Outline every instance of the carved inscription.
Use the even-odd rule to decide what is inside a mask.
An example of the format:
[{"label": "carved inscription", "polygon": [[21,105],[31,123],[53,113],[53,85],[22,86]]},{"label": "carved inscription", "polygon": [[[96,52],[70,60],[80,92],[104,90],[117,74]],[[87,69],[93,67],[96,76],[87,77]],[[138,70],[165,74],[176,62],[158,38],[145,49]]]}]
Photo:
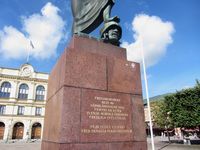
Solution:
[{"label": "carved inscription", "polygon": [[86,116],[87,120],[89,120],[89,124],[86,128],[82,128],[81,131],[84,134],[102,133],[106,134],[110,134],[119,133],[117,134],[126,133],[132,133],[132,130],[129,126],[128,128],[126,123],[127,123],[130,117],[127,111],[127,108],[125,108],[125,105],[123,105],[120,98],[104,97],[98,96],[94,96],[88,105],[89,109],[88,110],[84,112]]},{"label": "carved inscription", "polygon": [[124,106],[120,106],[120,105],[116,103],[119,103],[120,101],[120,99],[112,98],[99,97],[95,97],[93,98],[97,101],[93,101],[98,103],[94,103],[90,104],[90,107],[93,108],[92,111],[87,111],[87,114],[88,118],[93,119],[111,120],[126,120],[126,117],[129,115],[126,113],[124,113]]}]

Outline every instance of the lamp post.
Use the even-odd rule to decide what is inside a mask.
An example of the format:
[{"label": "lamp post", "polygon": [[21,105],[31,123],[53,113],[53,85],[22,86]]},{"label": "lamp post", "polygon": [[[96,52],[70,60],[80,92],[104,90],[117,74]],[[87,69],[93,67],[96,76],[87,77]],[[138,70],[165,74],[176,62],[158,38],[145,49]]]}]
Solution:
[{"label": "lamp post", "polygon": [[169,129],[169,123],[170,119],[169,116],[171,112],[169,112],[171,111],[167,112],[167,125],[165,126],[167,131],[167,135],[169,143],[171,143],[170,137],[168,129]]},{"label": "lamp post", "polygon": [[[151,136],[150,125],[150,121],[148,124],[148,132],[149,136]],[[152,121],[152,129],[154,124]]]}]

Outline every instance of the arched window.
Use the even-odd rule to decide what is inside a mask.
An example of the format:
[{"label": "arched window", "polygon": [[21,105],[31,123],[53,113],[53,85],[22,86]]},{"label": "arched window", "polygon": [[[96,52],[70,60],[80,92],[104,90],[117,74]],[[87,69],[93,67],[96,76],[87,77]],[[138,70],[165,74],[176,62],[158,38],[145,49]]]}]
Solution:
[{"label": "arched window", "polygon": [[24,124],[20,122],[19,122],[15,124],[13,128],[12,140],[13,139],[23,139],[24,128]]},{"label": "arched window", "polygon": [[36,95],[35,99],[38,100],[44,100],[45,90],[45,88],[43,86],[39,85],[38,87],[37,85],[36,91]]},{"label": "arched window", "polygon": [[21,84],[19,88],[18,98],[21,99],[27,99],[28,97],[29,88],[27,84]]},{"label": "arched window", "polygon": [[34,123],[32,126],[31,140],[32,139],[40,139],[41,137],[41,124],[39,123]]},{"label": "arched window", "polygon": [[9,98],[10,97],[11,85],[9,82],[3,82],[0,88],[0,98]]},{"label": "arched window", "polygon": [[2,140],[4,136],[5,124],[2,122],[0,122],[0,140]]}]

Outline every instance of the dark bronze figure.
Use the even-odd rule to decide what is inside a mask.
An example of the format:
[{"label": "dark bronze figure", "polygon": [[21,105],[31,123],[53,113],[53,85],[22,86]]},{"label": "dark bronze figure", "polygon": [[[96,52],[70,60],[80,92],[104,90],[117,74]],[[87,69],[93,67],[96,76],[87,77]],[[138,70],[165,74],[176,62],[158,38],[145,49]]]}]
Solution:
[{"label": "dark bronze figure", "polygon": [[104,42],[113,44],[114,45],[119,46],[120,44],[119,40],[121,39],[122,34],[122,30],[118,23],[114,22],[115,21],[111,21],[106,23],[105,23],[103,28],[101,30],[101,37]]},{"label": "dark bronze figure", "polygon": [[[110,17],[111,11],[112,8],[115,2],[114,0],[71,0],[72,8],[72,12],[74,19],[73,26],[72,30],[73,34],[79,34],[84,33],[88,34],[98,27],[102,22],[104,22],[104,26],[102,30],[101,35],[102,38],[105,37],[105,35],[104,31],[108,32],[108,29],[113,29],[109,27],[108,26],[108,25],[117,27],[115,25],[120,26],[117,24],[121,21],[120,20],[117,16],[113,17]],[[105,41],[112,44],[114,43],[112,41],[112,43],[107,40]],[[121,33],[119,33],[120,36],[119,40],[121,37]],[[106,39],[109,39],[108,35]],[[106,31],[105,29],[106,27]]]}]

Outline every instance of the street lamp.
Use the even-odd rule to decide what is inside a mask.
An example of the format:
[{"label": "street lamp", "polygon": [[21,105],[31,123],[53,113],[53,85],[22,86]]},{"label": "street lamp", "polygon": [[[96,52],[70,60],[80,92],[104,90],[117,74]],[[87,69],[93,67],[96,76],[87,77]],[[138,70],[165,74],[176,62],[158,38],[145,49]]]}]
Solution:
[{"label": "street lamp", "polygon": [[167,112],[167,123],[165,127],[167,131],[167,135],[169,143],[171,143],[170,137],[168,129],[169,129],[169,123],[170,119],[169,116],[171,113],[171,111]]}]

